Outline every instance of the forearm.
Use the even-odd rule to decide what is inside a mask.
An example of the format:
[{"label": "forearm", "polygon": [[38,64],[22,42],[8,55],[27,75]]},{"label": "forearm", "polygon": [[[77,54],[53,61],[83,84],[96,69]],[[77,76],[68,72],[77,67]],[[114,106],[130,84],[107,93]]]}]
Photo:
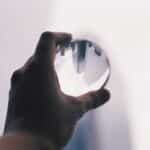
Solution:
[{"label": "forearm", "polygon": [[33,136],[29,134],[25,133],[13,133],[6,135],[2,137],[0,137],[0,149],[7,150],[11,150],[9,149],[14,150],[57,150],[55,146],[49,141],[48,142],[45,140],[41,138]]}]

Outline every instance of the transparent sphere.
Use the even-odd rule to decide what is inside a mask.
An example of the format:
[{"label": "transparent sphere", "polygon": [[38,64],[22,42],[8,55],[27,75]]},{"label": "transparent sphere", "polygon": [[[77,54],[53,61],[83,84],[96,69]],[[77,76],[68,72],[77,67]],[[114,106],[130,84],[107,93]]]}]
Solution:
[{"label": "transparent sphere", "polygon": [[61,90],[66,94],[73,96],[77,96],[81,95],[90,91],[97,90],[105,86],[109,78],[110,74],[110,64],[108,59],[105,53],[99,46],[94,43],[90,41],[81,39],[82,40],[76,39],[78,40],[73,40],[70,44],[65,47],[61,48],[59,46],[55,61],[55,65],[56,73],[57,73],[60,84]]}]

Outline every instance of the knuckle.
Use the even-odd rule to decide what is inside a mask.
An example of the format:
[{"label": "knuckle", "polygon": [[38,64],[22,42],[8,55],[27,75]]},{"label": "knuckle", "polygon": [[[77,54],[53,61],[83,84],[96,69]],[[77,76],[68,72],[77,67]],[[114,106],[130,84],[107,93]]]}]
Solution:
[{"label": "knuckle", "polygon": [[53,33],[49,31],[46,31],[42,33],[41,36],[42,39],[48,39],[53,37]]},{"label": "knuckle", "polygon": [[22,76],[22,72],[19,70],[15,70],[17,71],[14,71],[12,75],[11,80],[12,83],[16,83],[21,77]]}]

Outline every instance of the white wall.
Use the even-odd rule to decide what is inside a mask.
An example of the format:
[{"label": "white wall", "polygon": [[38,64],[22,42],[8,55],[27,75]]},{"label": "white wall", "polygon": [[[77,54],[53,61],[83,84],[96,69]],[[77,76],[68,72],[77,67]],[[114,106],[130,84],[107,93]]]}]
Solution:
[{"label": "white wall", "polygon": [[112,76],[108,86],[112,94],[110,102],[103,107],[86,115],[81,122],[76,132],[78,138],[73,140],[72,145],[75,147],[69,149],[77,149],[81,143],[82,149],[97,150],[101,149],[104,150],[150,150],[150,111],[149,107],[150,103],[149,86],[150,78],[149,80],[150,72],[149,66],[150,62],[150,46],[149,42],[150,36],[150,5],[148,0],[128,0],[124,1],[118,0],[64,0],[57,0],[53,1],[45,0],[30,0],[22,1],[18,0],[10,1],[6,0],[4,1],[0,0],[0,54],[0,105],[0,128],[2,132],[6,111],[8,97],[9,81],[10,76],[13,70],[22,64],[32,53],[40,33],[46,29],[52,30],[66,31],[76,33],[83,32],[89,34],[99,39],[99,43],[107,52],[110,58],[112,65]]}]

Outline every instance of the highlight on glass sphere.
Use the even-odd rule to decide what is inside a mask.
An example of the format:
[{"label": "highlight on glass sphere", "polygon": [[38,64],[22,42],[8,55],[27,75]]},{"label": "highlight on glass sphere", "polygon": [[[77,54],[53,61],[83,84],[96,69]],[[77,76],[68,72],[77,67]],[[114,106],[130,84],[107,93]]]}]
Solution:
[{"label": "highlight on glass sphere", "polygon": [[78,39],[71,41],[67,46],[63,47],[58,47],[58,51],[56,55],[55,62],[55,66],[56,72],[58,76],[58,79],[60,83],[61,90],[66,94],[73,96],[79,96],[90,91],[97,90],[104,87],[108,81],[110,76],[110,71],[111,69],[110,64],[108,58],[105,53],[104,50],[102,50],[100,46],[91,41],[83,39]]}]

